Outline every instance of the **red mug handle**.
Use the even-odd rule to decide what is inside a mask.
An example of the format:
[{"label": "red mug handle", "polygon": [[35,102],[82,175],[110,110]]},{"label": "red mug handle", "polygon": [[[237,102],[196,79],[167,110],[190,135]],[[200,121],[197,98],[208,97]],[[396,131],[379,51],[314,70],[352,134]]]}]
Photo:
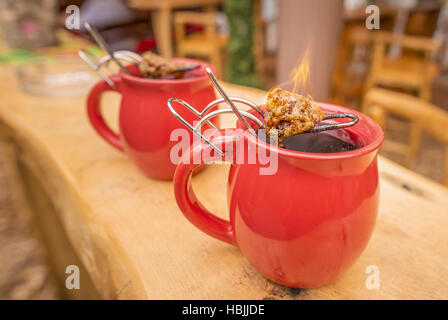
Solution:
[{"label": "red mug handle", "polygon": [[119,150],[124,151],[123,145],[119,135],[112,131],[105,121],[101,113],[101,109],[100,100],[102,94],[106,91],[115,91],[121,93],[120,87],[121,85],[121,78],[116,75],[109,78],[114,83],[114,87],[109,86],[104,80],[96,84],[91,90],[88,96],[87,105],[87,110],[90,122],[99,135],[102,137],[113,146]]},{"label": "red mug handle", "polygon": [[[237,245],[234,233],[234,229],[229,221],[219,218],[207,210],[198,200],[192,188],[191,182],[191,178],[196,169],[204,164],[202,154],[213,154],[217,151],[212,150],[211,146],[203,142],[201,142],[192,147],[188,155],[184,156],[181,161],[177,166],[174,177],[174,192],[177,203],[184,216],[194,225],[200,230],[213,237],[233,245]],[[213,144],[216,145],[225,153],[226,144],[230,142],[233,145],[237,138],[235,134],[220,136],[210,139]],[[201,159],[199,163],[194,163],[194,159]],[[224,160],[224,155],[218,160]]]}]

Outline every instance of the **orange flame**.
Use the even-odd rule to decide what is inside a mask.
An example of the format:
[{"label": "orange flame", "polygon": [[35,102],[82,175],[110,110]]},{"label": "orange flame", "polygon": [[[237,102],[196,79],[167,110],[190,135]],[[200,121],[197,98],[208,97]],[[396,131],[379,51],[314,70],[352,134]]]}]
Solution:
[{"label": "orange flame", "polygon": [[309,48],[307,48],[303,56],[294,69],[290,72],[288,81],[277,85],[270,89],[269,92],[273,90],[278,87],[281,87],[295,94],[302,94],[313,100],[310,94],[309,95],[306,91],[310,90],[309,86],[310,80],[310,59]]},{"label": "orange flame", "polygon": [[296,94],[298,89],[300,92],[304,92],[306,89],[307,84],[309,83],[310,77],[310,68],[309,49],[307,49],[304,54],[299,64],[291,71],[290,76],[291,81],[293,81],[293,88],[292,92]]}]

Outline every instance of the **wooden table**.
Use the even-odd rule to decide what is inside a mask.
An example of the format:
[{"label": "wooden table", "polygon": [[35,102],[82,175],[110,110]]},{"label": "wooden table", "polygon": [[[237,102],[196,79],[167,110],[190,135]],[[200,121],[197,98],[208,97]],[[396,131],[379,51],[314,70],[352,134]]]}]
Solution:
[{"label": "wooden table", "polygon": [[[380,157],[381,199],[377,225],[368,247],[353,267],[336,281],[323,287],[296,291],[279,286],[265,279],[251,266],[238,249],[213,239],[199,231],[183,217],[174,200],[171,182],[151,180],[142,175],[125,155],[110,147],[93,130],[87,120],[84,97],[68,99],[32,97],[21,92],[12,69],[2,67],[0,71],[0,131],[2,144],[9,147],[11,160],[17,167],[15,173],[28,198],[28,203],[44,235],[63,286],[66,264],[76,264],[84,266],[81,270],[81,291],[91,288],[89,277],[103,298],[180,299],[261,299],[265,298],[294,299],[448,298],[448,190],[385,159]],[[225,193],[227,167],[216,165],[208,168],[193,178],[195,190],[206,206],[223,217],[227,216]],[[243,96],[256,102],[263,102],[265,93],[258,90],[226,85],[228,92],[233,96]],[[104,110],[110,123],[116,124],[118,96],[111,92],[106,97]],[[365,285],[367,277],[366,269],[371,264],[380,269],[380,290],[368,290]],[[224,124],[232,125],[234,118],[224,118]],[[79,258],[71,254],[70,246]]]},{"label": "wooden table", "polygon": [[169,57],[173,57],[172,40],[172,10],[180,8],[194,8],[203,6],[211,10],[217,8],[215,7],[224,1],[222,0],[130,0],[129,3],[130,7],[137,9],[148,10],[152,10],[151,15],[158,51],[162,56]]}]

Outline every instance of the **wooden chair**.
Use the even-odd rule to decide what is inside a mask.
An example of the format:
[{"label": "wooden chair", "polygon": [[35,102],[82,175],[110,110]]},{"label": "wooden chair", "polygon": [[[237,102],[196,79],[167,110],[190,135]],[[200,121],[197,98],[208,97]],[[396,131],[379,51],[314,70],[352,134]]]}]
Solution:
[{"label": "wooden chair", "polygon": [[[425,100],[429,101],[431,96],[431,88],[433,80],[437,73],[437,65],[431,60],[440,47],[440,42],[429,38],[401,35],[396,35],[386,32],[377,32],[374,37],[372,62],[371,67],[367,81],[367,90],[378,85],[416,91],[418,96]],[[386,52],[391,45],[401,47],[403,51],[400,57],[396,58],[389,57]]]},{"label": "wooden chair", "polygon": [[[371,61],[373,38],[374,32],[367,29],[365,25],[366,18],[365,7],[361,7],[354,9],[344,10],[343,18],[344,22],[339,48],[337,52],[336,57],[332,80],[332,84],[331,101],[334,103],[359,109],[365,92],[365,87]],[[381,30],[385,31],[389,31],[393,29],[397,14],[397,10],[389,6],[384,6],[380,5],[380,22]]]},{"label": "wooden chair", "polygon": [[332,88],[331,99],[333,103],[348,106],[352,106],[358,108],[364,92],[364,85],[367,73],[361,66],[368,65],[369,60],[369,55],[371,44],[371,33],[366,29],[363,20],[363,24],[352,24],[344,28],[342,40],[338,52],[332,79]]},{"label": "wooden chair", "polygon": [[[179,11],[174,14],[175,33],[177,46],[176,51],[176,55],[180,57],[193,56],[205,57],[217,68],[218,76],[222,77],[222,59],[221,50],[227,45],[228,37],[219,34],[216,30],[215,12],[197,12]],[[186,27],[189,24],[203,26],[205,31],[187,34]]]},{"label": "wooden chair", "polygon": [[393,114],[411,121],[411,128],[407,147],[401,144],[385,141],[384,146],[394,150],[405,154],[405,165],[409,167],[414,163],[420,144],[421,130],[425,131],[442,143],[445,147],[445,183],[448,187],[448,112],[420,98],[405,94],[378,88],[374,88],[366,93],[363,106],[363,110],[379,123],[382,128],[385,129],[387,116]]}]

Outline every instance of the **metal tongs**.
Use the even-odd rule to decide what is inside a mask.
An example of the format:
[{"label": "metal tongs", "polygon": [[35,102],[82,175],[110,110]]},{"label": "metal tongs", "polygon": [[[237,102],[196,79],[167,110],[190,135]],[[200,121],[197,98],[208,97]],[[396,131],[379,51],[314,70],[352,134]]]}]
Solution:
[{"label": "metal tongs", "polygon": [[[120,61],[125,61],[130,63],[139,64],[144,61],[142,56],[134,52],[126,50],[113,51],[102,36],[100,34],[98,30],[88,23],[86,22],[84,25],[86,29],[101,49],[107,53],[107,56],[99,59],[90,51],[84,48],[79,50],[78,54],[83,61],[92,69],[111,87],[115,87],[114,84],[101,70],[104,65],[108,71],[113,72],[108,66],[108,62],[112,61],[125,73],[129,75],[129,71]],[[186,72],[199,68],[201,65],[192,65],[190,66],[185,66],[169,71],[169,73]]]},{"label": "metal tongs", "polygon": [[[205,69],[214,86],[222,97],[211,102],[200,112],[195,108],[182,99],[173,97],[167,100],[167,104],[170,111],[180,122],[196,135],[206,142],[217,152],[222,156],[225,153],[215,145],[206,137],[201,132],[201,127],[205,122],[212,127],[217,129],[209,120],[220,114],[229,113],[234,113],[242,122],[250,133],[257,136],[254,128],[249,125],[246,118],[254,122],[259,127],[255,129],[263,129],[264,123],[260,118],[253,114],[237,108],[233,102],[243,103],[258,112],[263,120],[264,115],[260,107],[248,100],[236,97],[229,97],[217,80],[210,68],[206,67]],[[313,133],[337,129],[347,128],[356,124],[359,120],[355,114],[349,113],[334,113],[324,116],[323,121],[332,119],[343,118],[348,118],[352,121],[345,122],[323,123],[314,127],[313,129],[301,133],[299,134]],[[175,110],[173,106],[173,102],[178,102],[198,116],[200,119],[194,127],[180,116]],[[212,108],[223,102],[225,102],[231,107],[210,112]]]}]

